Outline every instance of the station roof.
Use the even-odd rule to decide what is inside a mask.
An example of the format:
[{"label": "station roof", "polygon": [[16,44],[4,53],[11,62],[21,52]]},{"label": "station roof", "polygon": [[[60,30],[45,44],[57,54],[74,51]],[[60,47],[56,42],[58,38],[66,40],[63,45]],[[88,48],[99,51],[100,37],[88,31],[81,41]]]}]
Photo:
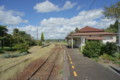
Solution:
[{"label": "station roof", "polygon": [[94,28],[87,26],[77,31],[80,33],[83,32],[81,33],[86,32],[104,32],[104,30],[100,29]]}]

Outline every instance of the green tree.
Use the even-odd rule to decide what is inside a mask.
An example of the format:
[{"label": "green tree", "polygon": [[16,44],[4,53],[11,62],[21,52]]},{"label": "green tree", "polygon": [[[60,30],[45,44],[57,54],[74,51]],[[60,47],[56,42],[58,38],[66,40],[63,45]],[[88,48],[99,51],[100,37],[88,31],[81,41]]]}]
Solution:
[{"label": "green tree", "polygon": [[110,32],[117,33],[118,31],[118,23],[119,23],[117,19],[115,23],[110,25],[111,26],[106,29],[105,30],[105,31]]},{"label": "green tree", "polygon": [[79,29],[77,28],[76,27],[75,32],[78,32]]},{"label": "green tree", "polygon": [[19,32],[19,29],[15,28],[13,31],[13,36],[17,36]]},{"label": "green tree", "polygon": [[104,13],[105,17],[119,20],[120,18],[120,0],[119,2],[108,7],[105,7],[105,9],[103,13]]},{"label": "green tree", "polygon": [[42,33],[41,36],[41,40],[43,43],[44,39],[44,33]]},{"label": "green tree", "polygon": [[7,30],[6,26],[0,25],[0,40],[1,44],[0,42],[2,50],[4,46],[4,44],[5,35],[7,35],[8,28]]},{"label": "green tree", "polygon": [[12,35],[11,34],[7,34],[5,37],[4,41],[4,45],[12,48],[13,46],[13,44],[14,40]]}]

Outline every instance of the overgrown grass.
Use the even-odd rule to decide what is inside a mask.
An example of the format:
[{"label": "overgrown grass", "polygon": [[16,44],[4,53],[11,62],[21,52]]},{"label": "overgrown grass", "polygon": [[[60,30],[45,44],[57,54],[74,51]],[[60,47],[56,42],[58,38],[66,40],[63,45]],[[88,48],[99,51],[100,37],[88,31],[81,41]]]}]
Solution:
[{"label": "overgrown grass", "polygon": [[97,57],[93,57],[95,58],[91,58],[95,61],[98,62],[99,60],[99,58]]},{"label": "overgrown grass", "polygon": [[107,54],[104,54],[99,57],[100,58],[104,60],[108,60],[113,61],[118,60],[116,58],[111,56]]},{"label": "overgrown grass", "polygon": [[0,59],[0,64],[1,68],[0,66],[0,71],[3,71],[12,66],[18,63],[21,63],[19,62],[26,60],[24,59],[29,59],[29,58],[31,59],[18,65],[4,72],[0,73],[0,80],[7,80],[11,78],[11,80],[19,73],[23,71],[26,66],[33,61],[43,56],[44,55],[49,55],[47,54],[54,46],[54,44],[51,45],[47,47],[42,48],[39,46],[32,47],[32,48],[28,51],[32,53],[24,56],[23,56],[12,58],[6,58]]},{"label": "overgrown grass", "polygon": [[115,61],[112,63],[119,64],[120,66],[120,61]]}]

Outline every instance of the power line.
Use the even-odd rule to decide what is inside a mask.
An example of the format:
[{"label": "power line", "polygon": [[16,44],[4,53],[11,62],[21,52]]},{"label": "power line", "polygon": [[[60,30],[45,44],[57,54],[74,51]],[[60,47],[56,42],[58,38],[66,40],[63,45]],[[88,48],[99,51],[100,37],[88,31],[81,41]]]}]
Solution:
[{"label": "power line", "polygon": [[96,0],[93,0],[93,1],[88,10],[88,12],[86,12],[86,13],[83,17],[80,22],[80,26],[82,23],[85,19],[88,14],[90,9],[91,9],[94,4]]}]

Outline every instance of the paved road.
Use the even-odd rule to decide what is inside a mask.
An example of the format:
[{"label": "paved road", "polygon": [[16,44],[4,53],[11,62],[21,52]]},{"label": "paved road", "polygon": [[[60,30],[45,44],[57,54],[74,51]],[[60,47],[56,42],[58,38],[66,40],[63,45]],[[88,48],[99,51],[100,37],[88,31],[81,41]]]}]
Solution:
[{"label": "paved road", "polygon": [[81,55],[77,49],[68,49],[68,53],[69,51],[68,55],[70,64],[69,63],[70,67],[70,80],[120,80],[120,76],[115,73],[111,71],[107,68],[105,68],[105,67],[90,59],[86,57],[85,58],[82,54]]}]

